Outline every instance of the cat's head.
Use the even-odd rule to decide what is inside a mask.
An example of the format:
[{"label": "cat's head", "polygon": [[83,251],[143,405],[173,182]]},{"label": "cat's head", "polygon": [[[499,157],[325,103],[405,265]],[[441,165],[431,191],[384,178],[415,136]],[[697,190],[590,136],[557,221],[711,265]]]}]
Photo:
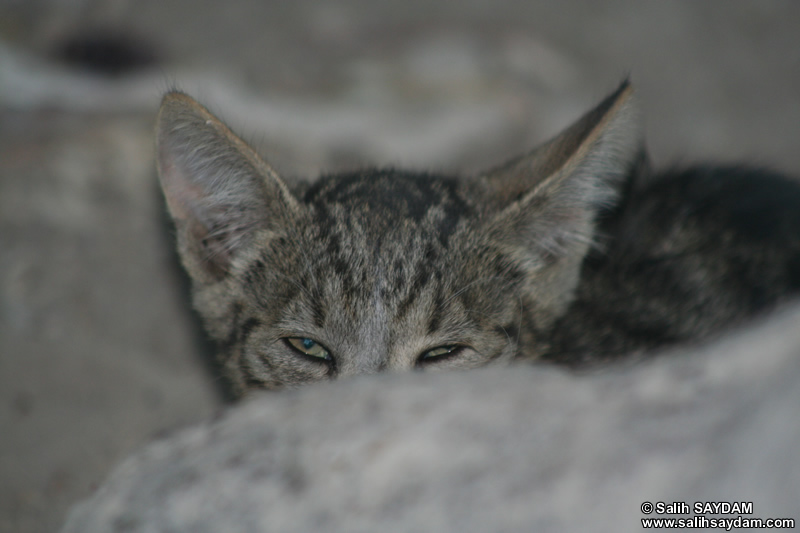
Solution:
[{"label": "cat's head", "polygon": [[423,173],[380,168],[323,177],[310,185],[290,188],[249,146],[188,95],[173,91],[164,97],[157,123],[158,169],[169,210],[176,225],[180,257],[193,282],[194,302],[210,335],[219,343],[221,362],[237,393],[260,387],[273,388],[383,370],[472,368],[521,356],[534,357],[546,348],[544,331],[570,305],[582,262],[594,238],[597,213],[613,205],[620,185],[633,168],[642,147],[630,87],[627,82],[564,132],[530,153],[476,177],[456,179]]}]

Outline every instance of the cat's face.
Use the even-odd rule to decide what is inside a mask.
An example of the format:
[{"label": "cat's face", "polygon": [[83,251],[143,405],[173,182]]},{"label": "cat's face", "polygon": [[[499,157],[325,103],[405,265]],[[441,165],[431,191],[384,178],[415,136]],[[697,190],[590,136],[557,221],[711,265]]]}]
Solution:
[{"label": "cat's face", "polygon": [[537,336],[569,303],[582,259],[592,238],[593,218],[599,206],[613,196],[613,183],[627,169],[594,156],[609,147],[633,152],[635,143],[610,120],[623,115],[629,90],[626,85],[568,131],[535,153],[477,178],[456,180],[432,175],[391,170],[370,170],[321,178],[313,184],[292,190],[245,144],[196,102],[178,92],[166,96],[158,121],[159,175],[176,225],[181,258],[192,279],[195,304],[211,336],[219,342],[221,362],[236,391],[291,386],[332,378],[389,370],[472,368],[536,353]]},{"label": "cat's face", "polygon": [[386,370],[469,368],[511,358],[516,351],[520,317],[520,291],[524,276],[522,270],[479,235],[480,216],[458,182],[427,176],[388,171],[373,171],[322,179],[298,196],[298,216],[279,233],[270,234],[255,244],[255,251],[231,272],[229,293],[240,295],[230,302],[232,319],[227,334],[233,336],[227,355],[228,373],[243,385],[270,387]]}]

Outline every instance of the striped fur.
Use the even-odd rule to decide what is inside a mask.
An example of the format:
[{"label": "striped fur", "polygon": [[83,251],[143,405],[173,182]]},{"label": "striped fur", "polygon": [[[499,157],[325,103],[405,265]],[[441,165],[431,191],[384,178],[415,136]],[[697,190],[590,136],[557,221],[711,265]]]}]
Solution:
[{"label": "striped fur", "polygon": [[[745,303],[710,326],[680,336],[683,307],[668,307],[658,330],[642,337],[634,327],[618,331],[605,302],[615,300],[613,311],[626,316],[627,307],[645,317],[646,303],[672,298],[674,287],[647,288],[654,271],[631,266],[631,260],[657,262],[666,244],[681,249],[682,244],[659,242],[641,249],[628,236],[630,224],[664,227],[671,238],[680,233],[689,243],[696,231],[709,233],[715,222],[684,219],[679,204],[671,227],[639,183],[647,169],[632,90],[627,82],[555,139],[527,154],[485,174],[463,179],[392,169],[373,169],[321,177],[310,185],[288,186],[257,154],[208,111],[186,95],[175,91],[165,96],[157,122],[158,169],[170,212],[175,222],[182,261],[193,281],[194,302],[211,336],[219,343],[221,364],[238,395],[254,388],[290,387],[320,380],[389,370],[470,368],[517,359],[544,359],[572,364],[613,358],[687,338],[699,338],[752,311]],[[723,256],[710,248],[699,253],[695,273]],[[305,344],[324,348],[325,358],[299,351]],[[623,294],[616,287],[620,274],[633,271]],[[674,192],[680,179],[667,179],[665,198]],[[687,295],[682,306],[694,310],[697,300]]]}]

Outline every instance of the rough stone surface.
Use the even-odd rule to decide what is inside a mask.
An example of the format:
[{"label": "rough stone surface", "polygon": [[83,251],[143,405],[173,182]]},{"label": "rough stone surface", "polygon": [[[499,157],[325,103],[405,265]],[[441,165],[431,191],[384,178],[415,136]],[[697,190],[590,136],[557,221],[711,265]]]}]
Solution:
[{"label": "rough stone surface", "polygon": [[375,376],[308,388],[293,393],[264,395],[230,410],[221,417],[152,444],[120,465],[92,499],[76,507],[62,533],[129,532],[333,532],[640,531],[642,502],[753,501],[753,514],[744,517],[798,517],[797,496],[800,492],[800,427],[796,415],[800,400],[800,310],[796,309],[769,325],[695,352],[671,354],[657,360],[598,375],[570,376],[553,369],[520,367],[447,374]]}]

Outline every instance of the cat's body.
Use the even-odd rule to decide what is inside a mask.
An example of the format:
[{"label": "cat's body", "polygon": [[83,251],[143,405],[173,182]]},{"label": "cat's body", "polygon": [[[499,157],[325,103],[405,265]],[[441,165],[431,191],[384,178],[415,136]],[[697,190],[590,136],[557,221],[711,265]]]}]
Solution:
[{"label": "cat's body", "polygon": [[550,332],[550,346],[541,356],[545,360],[576,366],[607,361],[676,344],[700,341],[767,311],[795,296],[800,288],[800,183],[773,172],[745,167],[702,167],[664,173],[640,191],[632,191],[624,205],[607,220],[607,246],[587,255],[574,302]]},{"label": "cat's body", "polygon": [[194,300],[211,336],[219,342],[222,366],[238,394],[252,388],[292,386],[324,379],[386,370],[468,368],[521,359],[583,365],[642,353],[673,343],[701,340],[785,300],[800,286],[800,185],[779,176],[754,170],[703,168],[649,178],[629,85],[625,84],[557,138],[521,158],[474,178],[459,179],[387,169],[333,175],[291,189],[250,148],[190,97],[175,92],[166,95],[157,124],[159,171],[170,211],[175,221],[182,260],[193,281]]}]

